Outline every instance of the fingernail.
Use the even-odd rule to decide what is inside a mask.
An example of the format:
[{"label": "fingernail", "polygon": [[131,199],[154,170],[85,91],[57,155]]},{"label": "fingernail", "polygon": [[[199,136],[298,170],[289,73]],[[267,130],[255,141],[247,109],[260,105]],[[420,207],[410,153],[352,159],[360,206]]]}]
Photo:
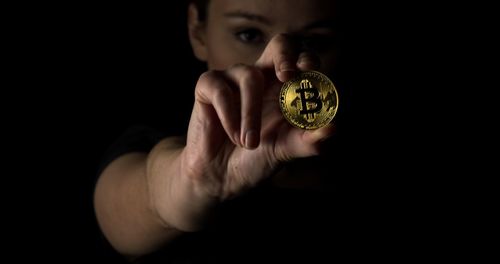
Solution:
[{"label": "fingernail", "polygon": [[252,149],[257,147],[259,142],[258,141],[258,135],[256,131],[254,130],[250,130],[246,132],[245,139],[245,146],[248,148]]}]

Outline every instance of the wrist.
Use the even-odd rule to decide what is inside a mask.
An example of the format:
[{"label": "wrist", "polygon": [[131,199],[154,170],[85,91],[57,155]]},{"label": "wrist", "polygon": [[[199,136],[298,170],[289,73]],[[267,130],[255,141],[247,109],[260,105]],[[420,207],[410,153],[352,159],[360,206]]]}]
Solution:
[{"label": "wrist", "polygon": [[165,228],[172,228],[186,232],[192,232],[202,229],[211,209],[215,203],[213,199],[209,199],[199,191],[197,185],[188,174],[186,169],[183,165],[183,161],[185,157],[184,145],[174,144],[168,140],[161,142],[153,149],[148,157],[147,176],[151,210]]},{"label": "wrist", "polygon": [[171,191],[174,187],[173,183],[178,165],[178,157],[182,149],[182,145],[177,145],[174,139],[164,139],[157,144],[150,152],[147,159],[146,174],[148,195],[149,199],[148,205],[150,210],[159,223],[166,228],[172,228],[181,230],[170,220],[171,216],[170,215],[174,212],[172,209],[174,202],[170,197],[172,197]]}]

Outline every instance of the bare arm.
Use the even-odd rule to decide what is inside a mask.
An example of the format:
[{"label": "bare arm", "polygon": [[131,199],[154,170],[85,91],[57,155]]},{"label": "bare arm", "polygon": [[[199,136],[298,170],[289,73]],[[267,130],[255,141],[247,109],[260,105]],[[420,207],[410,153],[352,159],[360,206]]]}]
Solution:
[{"label": "bare arm", "polygon": [[[152,252],[173,239],[182,232],[165,223],[158,214],[153,202],[149,188],[151,178],[172,174],[174,161],[178,156],[182,147],[181,139],[175,138],[170,138],[162,141],[149,153],[130,153],[120,157],[107,166],[100,176],[95,190],[94,203],[97,217],[100,227],[111,244],[122,254],[133,257],[138,256]],[[164,172],[158,173],[154,160],[162,158]],[[148,169],[148,164],[155,167]]]},{"label": "bare arm", "polygon": [[[97,184],[95,194],[95,208],[99,224],[105,235],[114,247],[124,255],[135,257],[153,252],[183,233],[201,230],[217,204],[242,193],[273,174],[285,162],[295,158],[317,155],[321,141],[333,133],[332,127],[324,127],[314,131],[305,131],[290,126],[283,118],[276,100],[283,81],[293,77],[288,70],[281,70],[283,64],[296,64],[297,69],[306,70],[314,67],[313,63],[304,63],[299,61],[314,61],[305,55],[291,54],[290,39],[282,35],[272,39],[255,66],[236,65],[224,71],[208,71],[201,76],[195,88],[195,100],[186,139],[168,138],[157,144],[149,154],[133,153],[122,156],[110,164],[103,172]],[[267,76],[265,72],[277,72]]]}]

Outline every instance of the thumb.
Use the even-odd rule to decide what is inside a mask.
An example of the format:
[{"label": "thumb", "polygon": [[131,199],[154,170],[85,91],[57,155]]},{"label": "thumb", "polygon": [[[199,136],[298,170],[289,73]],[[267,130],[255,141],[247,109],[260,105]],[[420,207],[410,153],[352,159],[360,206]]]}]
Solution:
[{"label": "thumb", "polygon": [[289,35],[283,34],[278,34],[271,39],[258,60],[256,61],[255,66],[260,68],[266,72],[273,72],[277,79],[283,82],[285,82],[292,78],[297,70],[297,62],[300,51],[300,46],[295,38]]}]

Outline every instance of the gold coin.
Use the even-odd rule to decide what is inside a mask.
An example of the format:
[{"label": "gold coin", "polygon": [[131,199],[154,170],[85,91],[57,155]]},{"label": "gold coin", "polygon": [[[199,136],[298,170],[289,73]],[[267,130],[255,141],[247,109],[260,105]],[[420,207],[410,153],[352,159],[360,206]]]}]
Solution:
[{"label": "gold coin", "polygon": [[316,71],[306,71],[300,73],[294,78],[284,83],[280,92],[280,107],[283,115],[288,122],[296,127],[303,129],[316,129],[329,124],[336,114],[338,107],[338,93],[332,81],[325,75]]}]

